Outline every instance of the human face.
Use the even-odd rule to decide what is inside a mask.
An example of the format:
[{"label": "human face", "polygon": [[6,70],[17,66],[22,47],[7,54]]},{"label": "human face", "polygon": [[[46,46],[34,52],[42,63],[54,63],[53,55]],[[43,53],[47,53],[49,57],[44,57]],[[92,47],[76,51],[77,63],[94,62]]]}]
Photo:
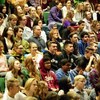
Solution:
[{"label": "human face", "polygon": [[20,28],[19,28],[17,33],[16,36],[20,38],[22,38],[23,30]]},{"label": "human face", "polygon": [[59,3],[57,6],[57,7],[60,11],[62,8],[62,3]]},{"label": "human face", "polygon": [[68,53],[72,53],[74,49],[73,46],[73,44],[67,44],[69,45],[65,46],[65,51]]},{"label": "human face", "polygon": [[45,62],[44,61],[44,65],[47,70],[50,70],[51,66],[51,61],[49,60]]},{"label": "human face", "polygon": [[23,52],[23,46],[21,44],[20,47],[19,45],[17,49],[16,47],[16,53],[18,54],[22,54]]},{"label": "human face", "polygon": [[2,10],[3,13],[6,13],[6,6],[4,6]]},{"label": "human face", "polygon": [[16,26],[17,22],[17,19],[13,19],[9,22],[13,25],[11,26]]},{"label": "human face", "polygon": [[37,52],[38,49],[37,44],[31,44],[31,48],[30,49],[31,53],[36,52]]},{"label": "human face", "polygon": [[93,55],[93,51],[91,50],[87,52],[86,55],[87,59],[91,59],[89,58]]},{"label": "human face", "polygon": [[36,94],[38,89],[37,85],[38,85],[37,81],[35,80],[31,83],[30,90],[28,90],[34,94]]},{"label": "human face", "polygon": [[91,17],[91,12],[86,12],[86,17],[87,19],[91,19],[92,15]]},{"label": "human face", "polygon": [[21,23],[24,25],[26,25],[27,21],[27,20],[26,16],[23,16],[22,19]]},{"label": "human face", "polygon": [[98,48],[98,44],[94,43],[92,47],[94,50],[94,52],[97,52]]},{"label": "human face", "polygon": [[16,70],[20,70],[21,69],[21,65],[19,61],[17,59],[14,63],[14,67]]},{"label": "human face", "polygon": [[66,64],[62,66],[62,67],[64,71],[65,72],[69,71],[71,67],[71,64],[70,63],[66,63]]},{"label": "human face", "polygon": [[23,12],[22,8],[19,6],[17,6],[17,12],[18,14],[22,14]]},{"label": "human face", "polygon": [[20,87],[19,82],[15,82],[13,88],[12,86],[12,91],[13,95],[14,95],[20,91]]},{"label": "human face", "polygon": [[49,51],[53,54],[55,54],[57,50],[57,44],[54,43],[53,42],[49,48]]},{"label": "human face", "polygon": [[72,42],[75,43],[78,41],[78,35],[76,34],[74,34],[71,39]]},{"label": "human face", "polygon": [[60,36],[57,35],[59,34],[58,31],[54,31],[53,34],[52,38],[56,39]]},{"label": "human face", "polygon": [[71,2],[72,1],[68,0],[66,4],[66,5],[69,9],[71,6]]},{"label": "human face", "polygon": [[40,13],[42,13],[42,9],[41,6],[38,6],[37,8],[37,12]]},{"label": "human face", "polygon": [[25,4],[24,7],[24,11],[27,12],[29,11],[29,8],[27,4]]},{"label": "human face", "polygon": [[97,31],[100,30],[100,23],[97,23],[96,25],[96,29]]},{"label": "human face", "polygon": [[88,35],[84,35],[84,38],[83,36],[82,40],[87,43],[89,40],[89,36]]},{"label": "human face", "polygon": [[80,26],[79,26],[81,30],[83,30],[85,26],[85,23],[81,23]]},{"label": "human face", "polygon": [[40,37],[41,33],[41,29],[40,26],[36,26],[36,28],[33,33],[36,37]]},{"label": "human face", "polygon": [[9,36],[12,36],[14,32],[13,33],[13,29],[10,27],[9,26],[7,33]]},{"label": "human face", "polygon": [[85,81],[86,83],[85,79],[79,79],[77,84],[77,88],[80,90],[83,90],[84,89]]}]

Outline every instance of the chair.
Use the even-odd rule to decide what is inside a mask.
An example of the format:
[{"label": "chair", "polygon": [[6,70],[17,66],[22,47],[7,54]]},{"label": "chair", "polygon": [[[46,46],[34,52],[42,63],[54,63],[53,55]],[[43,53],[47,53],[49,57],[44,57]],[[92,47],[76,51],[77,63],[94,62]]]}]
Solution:
[{"label": "chair", "polygon": [[43,13],[44,21],[46,25],[48,25],[48,21],[49,11],[47,11]]}]

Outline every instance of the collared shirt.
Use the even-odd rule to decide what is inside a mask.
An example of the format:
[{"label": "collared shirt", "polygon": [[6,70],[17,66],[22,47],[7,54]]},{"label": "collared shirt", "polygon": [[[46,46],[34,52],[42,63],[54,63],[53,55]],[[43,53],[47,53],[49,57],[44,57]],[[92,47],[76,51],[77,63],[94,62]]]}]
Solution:
[{"label": "collared shirt", "polygon": [[89,100],[89,97],[87,93],[84,89],[81,91],[79,91],[75,86],[74,90],[76,93],[80,95],[80,100]]}]

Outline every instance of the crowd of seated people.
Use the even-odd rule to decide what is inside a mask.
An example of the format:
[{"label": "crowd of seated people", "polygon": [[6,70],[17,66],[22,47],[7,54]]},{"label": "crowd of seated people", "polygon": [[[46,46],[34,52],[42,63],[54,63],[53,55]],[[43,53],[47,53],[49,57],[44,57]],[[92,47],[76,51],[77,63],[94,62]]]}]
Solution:
[{"label": "crowd of seated people", "polygon": [[39,0],[5,0],[5,2],[1,1],[0,8],[0,100],[59,100],[100,100],[100,42],[100,1],[98,0]]}]

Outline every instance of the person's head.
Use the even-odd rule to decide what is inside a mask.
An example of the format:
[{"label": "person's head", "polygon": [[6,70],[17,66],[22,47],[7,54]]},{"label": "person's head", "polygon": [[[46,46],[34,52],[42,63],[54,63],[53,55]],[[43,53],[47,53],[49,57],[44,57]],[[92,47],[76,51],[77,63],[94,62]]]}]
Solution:
[{"label": "person's head", "polygon": [[100,98],[100,82],[98,82],[95,86],[96,97],[97,96],[99,96]]},{"label": "person's head", "polygon": [[100,22],[96,20],[93,20],[92,22],[92,26],[91,26],[94,30],[95,31],[99,31],[100,29]]},{"label": "person's head", "polygon": [[33,35],[37,37],[40,37],[41,33],[41,27],[38,25],[37,25],[33,27]]},{"label": "person's head", "polygon": [[36,13],[36,11],[35,7],[31,6],[30,8],[29,6],[29,13],[31,17],[35,17]]},{"label": "person's head", "polygon": [[12,27],[5,27],[3,32],[2,36],[7,38],[8,37],[12,37],[9,39],[13,40],[14,31],[13,31]]},{"label": "person's head", "polygon": [[76,9],[79,13],[80,12],[84,10],[84,4],[82,3],[78,3],[76,7]]},{"label": "person's head", "polygon": [[0,24],[1,26],[4,20],[4,16],[1,12],[0,15]]},{"label": "person's head", "polygon": [[89,43],[93,42],[97,42],[98,40],[97,41],[97,36],[94,32],[90,32],[89,35]]},{"label": "person's head", "polygon": [[73,52],[74,48],[73,47],[73,43],[70,41],[65,41],[64,46],[64,50],[67,51],[65,52],[69,54]]},{"label": "person's head", "polygon": [[66,59],[62,59],[60,63],[61,67],[62,68],[64,72],[66,72],[70,70],[71,66],[70,62]]},{"label": "person's head", "polygon": [[72,6],[71,1],[72,0],[67,0],[66,5],[67,8],[70,8]]},{"label": "person's head", "polygon": [[10,70],[15,70],[17,71],[21,70],[21,63],[19,62],[20,61],[15,59],[11,61],[9,65]]},{"label": "person's head", "polygon": [[69,36],[72,43],[77,43],[78,39],[78,35],[77,32],[72,32]]},{"label": "person's head", "polygon": [[36,43],[32,42],[30,44],[30,51],[33,55],[33,53],[36,54],[38,50],[38,47]]},{"label": "person's head", "polygon": [[58,84],[59,82],[59,89],[64,91],[65,95],[72,87],[71,83],[69,79],[65,77],[64,77],[60,80],[59,80]]},{"label": "person's head", "polygon": [[[6,14],[6,10],[7,12],[6,7],[4,4],[0,4],[0,11],[1,13]],[[6,17],[5,15],[3,16]]]},{"label": "person's head", "polygon": [[74,82],[75,87],[79,90],[83,90],[84,88],[85,82],[86,80],[84,76],[82,75],[77,75],[76,77],[75,75]]},{"label": "person's head", "polygon": [[43,81],[39,81],[38,86],[39,91],[38,89],[39,96],[40,96],[42,100],[45,100],[45,98],[47,94],[49,91],[48,90],[48,86],[47,82]]},{"label": "person's head", "polygon": [[27,56],[24,62],[24,64],[28,71],[29,70],[31,72],[36,72],[36,68],[35,64],[36,66],[36,61],[35,60],[32,56],[28,56],[28,58]]},{"label": "person's head", "polygon": [[21,38],[22,38],[23,31],[24,29],[20,26],[16,26],[14,29],[14,33],[16,37]]},{"label": "person's head", "polygon": [[2,54],[4,49],[4,46],[2,41],[0,41],[0,54]]},{"label": "person's head", "polygon": [[27,17],[24,15],[18,17],[18,21],[19,25],[25,26],[27,23]]},{"label": "person's head", "polygon": [[9,94],[12,95],[13,97],[20,91],[20,87],[18,79],[12,78],[14,79],[9,79],[7,82],[8,96]]},{"label": "person's head", "polygon": [[56,54],[57,48],[57,43],[52,41],[51,41],[49,42],[48,43],[48,49],[50,53],[55,54]]},{"label": "person's head", "polygon": [[17,17],[15,14],[10,14],[8,17],[8,21],[10,25],[11,23],[11,26],[16,26],[18,18]]},{"label": "person's head", "polygon": [[67,92],[67,94],[70,98],[72,100],[80,100],[80,95],[75,92],[74,90],[69,90],[71,91]]},{"label": "person's head", "polygon": [[89,46],[92,48],[93,48],[95,54],[97,52],[98,48],[98,43],[96,42],[91,42]]},{"label": "person's head", "polygon": [[95,68],[97,69],[99,75],[100,77],[100,57],[96,62]]},{"label": "person's head", "polygon": [[29,9],[29,8],[28,4],[24,4],[23,9],[24,13],[28,13]]},{"label": "person's head", "polygon": [[93,48],[88,46],[87,48],[86,46],[85,53],[85,57],[88,59],[90,59],[91,55],[92,56],[94,52]]},{"label": "person's head", "polygon": [[43,13],[42,8],[41,6],[37,6],[37,12],[38,14],[42,14]]},{"label": "person's head", "polygon": [[100,11],[100,3],[98,4],[97,5],[96,10],[99,11]]},{"label": "person's head", "polygon": [[21,7],[22,6],[17,5],[19,6],[16,6],[16,12],[18,16],[19,16],[23,15],[23,11]]},{"label": "person's head", "polygon": [[59,97],[57,93],[52,91],[48,92],[48,93],[46,97],[46,100],[59,100]]},{"label": "person's head", "polygon": [[31,92],[33,95],[31,96],[36,96],[37,95],[38,87],[37,88],[38,84],[38,81],[34,78],[29,78],[26,82],[24,87],[27,92]]},{"label": "person's head", "polygon": [[74,11],[73,10],[69,10],[66,15],[66,18],[72,19],[74,16]]},{"label": "person's head", "polygon": [[49,32],[49,37],[52,41],[52,39],[56,39],[59,38],[59,33],[58,29],[51,29],[50,34]]},{"label": "person's head", "polygon": [[23,53],[23,45],[20,43],[15,43],[13,47],[14,52],[19,55],[22,55]]},{"label": "person's head", "polygon": [[62,3],[61,2],[57,2],[56,5],[59,11],[60,10],[62,9]]},{"label": "person's head", "polygon": [[81,36],[80,36],[82,40],[82,41],[87,43],[89,39],[89,34],[87,32],[83,31],[82,33],[81,31]]},{"label": "person's head", "polygon": [[81,20],[78,22],[78,24],[80,29],[83,30],[85,26],[85,22]]},{"label": "person's head", "polygon": [[51,61],[50,57],[49,57],[46,55],[44,55],[43,58],[44,66],[46,70],[50,70],[51,68]]},{"label": "person's head", "polygon": [[92,15],[90,11],[86,11],[85,14],[85,18],[88,20],[92,19]]}]

